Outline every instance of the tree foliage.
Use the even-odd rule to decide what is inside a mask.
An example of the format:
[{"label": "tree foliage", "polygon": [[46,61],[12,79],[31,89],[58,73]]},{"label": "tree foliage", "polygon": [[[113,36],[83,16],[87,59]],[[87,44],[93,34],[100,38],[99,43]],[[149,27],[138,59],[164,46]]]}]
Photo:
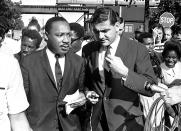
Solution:
[{"label": "tree foliage", "polygon": [[22,20],[21,19],[21,8],[20,4],[22,3],[17,2],[13,2],[10,0],[0,0],[0,15],[3,16],[7,17],[9,21],[10,28],[13,29],[22,29],[24,26],[24,24]]},{"label": "tree foliage", "polygon": [[159,5],[158,6],[157,11],[152,11],[150,15],[149,27],[150,26],[154,24],[154,23],[158,23],[159,21],[159,19],[162,13],[163,14],[165,12],[169,12],[173,14],[175,18],[175,25],[180,25],[181,23],[181,16],[180,18],[181,14],[181,7],[179,3],[177,2],[174,1],[176,0],[161,0]]}]

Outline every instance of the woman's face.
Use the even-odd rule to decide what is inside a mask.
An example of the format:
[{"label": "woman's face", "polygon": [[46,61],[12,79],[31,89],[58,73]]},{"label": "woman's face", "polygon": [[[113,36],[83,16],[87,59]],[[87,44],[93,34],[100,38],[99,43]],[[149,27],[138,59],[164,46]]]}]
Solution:
[{"label": "woman's face", "polygon": [[161,43],[161,42],[163,38],[163,32],[161,28],[157,28],[157,27],[153,29],[153,36],[155,40],[156,45],[157,43]]},{"label": "woman's face", "polygon": [[168,51],[164,59],[165,61],[165,65],[170,68],[171,68],[175,67],[175,63],[176,64],[178,60],[178,56],[176,52],[177,51],[171,50],[169,51]]}]

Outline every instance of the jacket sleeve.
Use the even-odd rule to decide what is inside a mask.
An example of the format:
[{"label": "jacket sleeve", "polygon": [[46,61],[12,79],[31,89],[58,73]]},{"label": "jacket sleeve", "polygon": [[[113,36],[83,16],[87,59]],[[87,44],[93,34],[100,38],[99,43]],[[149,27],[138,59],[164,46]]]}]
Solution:
[{"label": "jacket sleeve", "polygon": [[22,73],[23,81],[25,90],[27,97],[28,97],[30,86],[29,75],[28,71],[26,67],[28,66],[25,61],[22,61],[20,65]]},{"label": "jacket sleeve", "polygon": [[134,70],[129,70],[127,78],[124,84],[127,87],[143,95],[148,96],[152,96],[154,93],[151,91],[149,91],[145,90],[146,82],[150,82],[152,84],[157,84],[157,79],[154,73],[153,68],[151,64],[150,57],[148,51],[142,46],[138,46],[137,51],[137,53],[135,63]]}]

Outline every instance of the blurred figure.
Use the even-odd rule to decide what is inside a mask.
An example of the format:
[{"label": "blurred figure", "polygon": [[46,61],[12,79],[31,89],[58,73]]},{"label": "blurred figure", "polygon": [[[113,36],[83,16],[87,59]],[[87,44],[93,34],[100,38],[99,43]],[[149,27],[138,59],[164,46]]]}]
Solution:
[{"label": "blurred figure", "polygon": [[174,26],[174,32],[172,33],[174,33],[173,37],[174,39],[179,41],[180,45],[181,43],[181,26]]},{"label": "blurred figure", "polygon": [[134,41],[135,39],[138,43],[139,39],[140,34],[144,32],[143,29],[143,28],[144,27],[140,26],[136,28],[134,32]]},{"label": "blurred figure", "polygon": [[118,17],[119,19],[118,20],[120,23],[119,27],[120,25],[119,30],[119,34],[122,35],[125,29],[125,22],[123,18],[122,17]]},{"label": "blurred figure", "polygon": [[[30,127],[25,114],[24,111],[28,108],[29,104],[27,100],[23,84],[23,81],[20,68],[18,63],[16,59],[11,55],[8,55],[1,51],[0,52],[0,66],[1,64],[0,73],[0,130],[3,131],[31,131]],[[0,47],[5,37],[5,34],[8,32],[9,28],[7,19],[3,16],[0,16]]]},{"label": "blurred figure", "polygon": [[167,41],[171,40],[172,36],[173,36],[173,32],[171,28],[169,27],[165,27],[164,30],[164,34],[165,32],[164,36],[164,40]]},{"label": "blurred figure", "polygon": [[20,50],[20,43],[21,45],[20,41],[15,41],[17,40],[12,39],[12,31],[8,30],[10,31],[6,32],[5,36],[1,44],[2,45],[1,50],[2,51],[7,54],[9,54],[13,55],[19,52]]},{"label": "blurred figure", "polygon": [[164,47],[164,29],[162,25],[160,24],[155,24],[151,27],[150,32],[151,33],[152,33],[154,41],[154,50],[157,52],[161,53],[163,51]]},{"label": "blurred figure", "polygon": [[27,29],[31,30],[35,30],[40,33],[40,34],[42,37],[43,38],[39,47],[38,50],[40,50],[46,47],[47,45],[45,41],[46,41],[43,34],[42,34],[40,25],[38,21],[35,17],[32,17],[32,19],[29,23],[27,27]]},{"label": "blurred figure", "polygon": [[75,53],[81,56],[81,51],[82,53],[81,47],[82,49],[82,43],[84,35],[84,29],[80,24],[76,23],[70,23],[71,35],[72,35],[71,38],[71,49],[70,50]]},{"label": "blurred figure", "polygon": [[18,60],[20,62],[24,56],[25,56],[32,53],[38,49],[42,40],[41,36],[40,35],[36,30],[32,30],[24,29],[22,33],[21,46],[21,51],[19,53],[15,54],[15,56]]}]

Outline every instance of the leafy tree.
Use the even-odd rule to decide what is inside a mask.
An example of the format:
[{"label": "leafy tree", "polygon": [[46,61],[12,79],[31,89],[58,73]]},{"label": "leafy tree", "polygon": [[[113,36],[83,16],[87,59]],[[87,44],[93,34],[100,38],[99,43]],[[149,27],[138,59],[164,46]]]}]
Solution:
[{"label": "leafy tree", "polygon": [[180,19],[181,13],[181,7],[179,3],[177,2],[174,1],[176,0],[161,0],[159,5],[158,6],[157,11],[154,11],[150,12],[150,17],[149,26],[153,25],[154,23],[158,23],[159,21],[160,15],[164,13],[165,12],[169,12],[173,14],[175,18],[175,25],[180,25],[181,23],[181,17]]},{"label": "leafy tree", "polygon": [[22,29],[24,26],[23,21],[21,19],[21,8],[20,4],[22,3],[17,2],[13,2],[10,0],[0,0],[0,15],[3,16],[7,17],[9,21],[10,28],[13,29]]}]

